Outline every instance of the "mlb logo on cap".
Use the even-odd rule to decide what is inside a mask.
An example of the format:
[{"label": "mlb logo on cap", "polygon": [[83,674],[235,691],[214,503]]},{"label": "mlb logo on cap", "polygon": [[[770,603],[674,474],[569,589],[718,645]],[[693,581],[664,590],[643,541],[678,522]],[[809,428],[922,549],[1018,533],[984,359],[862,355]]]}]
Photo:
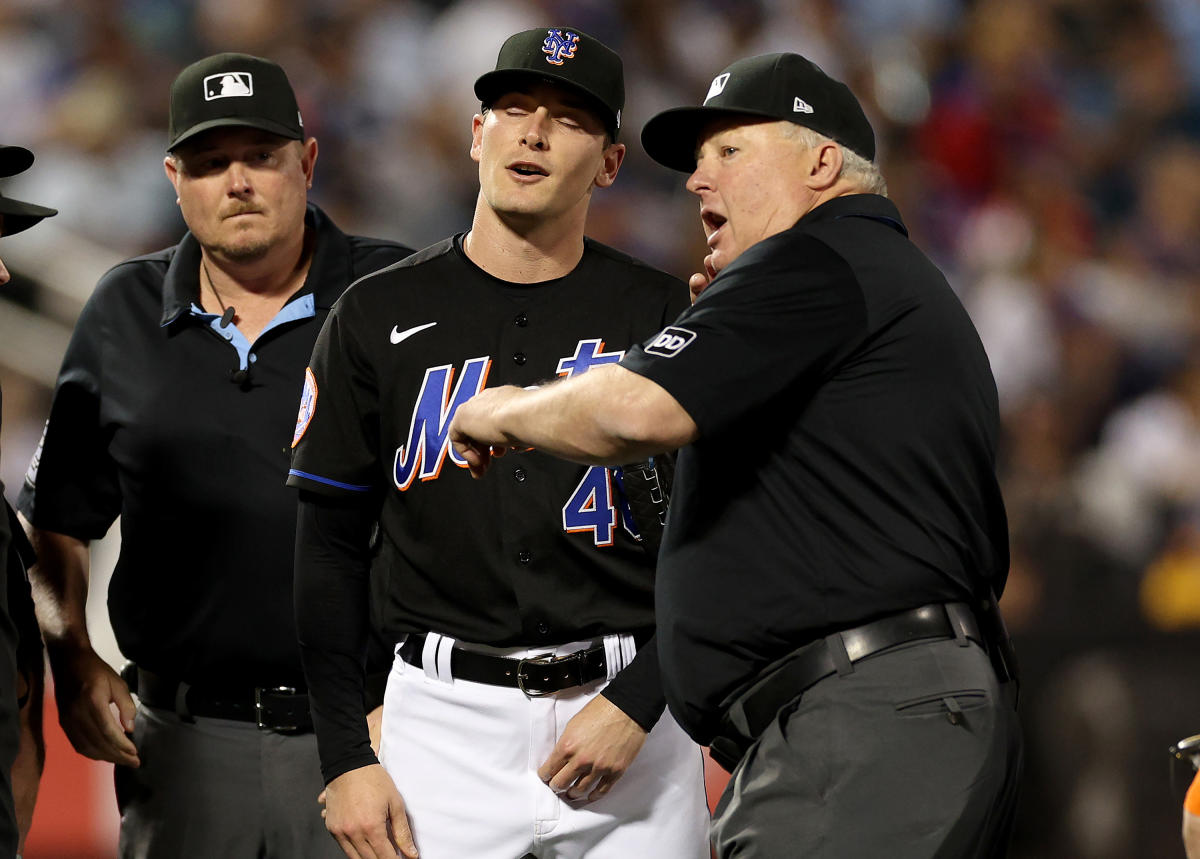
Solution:
[{"label": "mlb logo on cap", "polygon": [[304,140],[304,131],[295,95],[282,68],[271,60],[240,53],[223,53],[204,58],[183,69],[171,84],[168,133],[168,152],[201,133],[220,127],[246,127],[260,129],[289,139]]},{"label": "mlb logo on cap", "polygon": [[229,97],[253,97],[253,76],[248,72],[225,72],[205,77],[203,83],[205,101]]}]

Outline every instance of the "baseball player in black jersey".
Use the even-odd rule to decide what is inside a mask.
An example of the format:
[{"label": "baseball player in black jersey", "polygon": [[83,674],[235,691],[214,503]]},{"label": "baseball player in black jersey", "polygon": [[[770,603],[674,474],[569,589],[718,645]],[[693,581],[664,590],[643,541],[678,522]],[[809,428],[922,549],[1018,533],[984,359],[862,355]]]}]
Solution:
[{"label": "baseball player in black jersey", "polygon": [[[293,90],[278,64],[244,54],[218,54],[185,67],[172,85],[166,170],[189,230],[174,247],[126,261],[106,273],[81,313],[62,366],[42,444],[19,498],[19,510],[34,524],[39,561],[34,575],[61,723],[77,752],[117,764],[115,778],[121,815],[120,856],[142,859],[211,859],[216,856],[314,859],[340,855],[323,828],[316,796],[322,785],[296,641],[291,593],[295,526],[294,494],[284,487],[296,398],[324,314],[353,279],[404,258],[409,249],[389,241],[346,235],[307,198],[317,159],[317,140],[305,135]],[[133,664],[119,675],[93,650],[87,628],[88,546],[121,516],[121,552],[109,587],[108,606],[119,649]]]},{"label": "baseball player in black jersey", "polygon": [[[626,348],[673,318],[688,302],[683,283],[583,236],[591,193],[614,182],[626,148],[615,141],[624,94],[620,59],[597,40],[566,28],[525,31],[506,40],[495,68],[475,83],[484,111],[473,119],[470,154],[479,165],[480,193],[471,229],[358,282],[339,301],[317,341],[296,428],[290,484],[300,489],[296,590],[298,627],[327,789],[327,825],[350,857],[422,856],[426,859],[545,857],[707,857],[701,752],[667,715],[653,643],[653,570],[622,492],[621,470],[571,465],[534,452],[511,456],[479,490],[446,435],[456,408],[484,387],[575,376],[620,360]],[[363,726],[361,650],[367,634],[369,588],[374,592],[385,634],[399,645],[385,700],[381,751],[377,761]],[[378,518],[381,543],[373,558],[368,537]]]}]

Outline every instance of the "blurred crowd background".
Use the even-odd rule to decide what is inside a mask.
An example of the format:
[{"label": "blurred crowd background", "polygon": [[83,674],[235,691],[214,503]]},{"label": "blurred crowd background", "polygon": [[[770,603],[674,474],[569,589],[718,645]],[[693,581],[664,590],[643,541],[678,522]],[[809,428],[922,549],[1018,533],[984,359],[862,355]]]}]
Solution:
[{"label": "blurred crowd background", "polygon": [[716,72],[737,57],[784,50],[801,52],[853,86],[876,128],[883,171],[914,238],[944,270],[980,329],[999,385],[1004,423],[1001,469],[1011,523],[1013,564],[1003,604],[1026,672],[1022,701],[1028,740],[1027,779],[1014,857],[1181,857],[1177,821],[1190,767],[1170,761],[1167,746],[1200,730],[1200,86],[1200,1],[1186,0],[410,0],[0,0],[0,141],[32,147],[38,155],[33,170],[5,184],[4,193],[57,207],[62,214],[0,247],[16,278],[0,298],[0,377],[5,397],[2,477],[11,497],[34,450],[70,325],[100,274],[117,260],[176,243],[184,228],[163,171],[168,83],[184,65],[209,53],[234,49],[270,57],[284,65],[297,91],[307,129],[321,143],[313,197],[346,231],[392,237],[419,248],[468,226],[478,184],[468,150],[474,79],[489,68],[505,35],[542,24],[567,23],[599,37],[624,56],[628,96],[623,121],[629,153],[615,188],[597,194],[588,233],[685,278],[699,267],[705,249],[696,204],[678,175],[650,163],[637,140],[642,123],[661,108],[699,102]]}]

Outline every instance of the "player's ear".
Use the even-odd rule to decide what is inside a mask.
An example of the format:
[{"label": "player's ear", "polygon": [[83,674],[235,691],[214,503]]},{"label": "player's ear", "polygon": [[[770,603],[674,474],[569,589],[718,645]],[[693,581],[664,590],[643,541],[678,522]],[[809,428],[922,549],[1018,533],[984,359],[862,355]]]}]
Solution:
[{"label": "player's ear", "polygon": [[611,186],[615,180],[626,153],[626,146],[621,143],[613,143],[606,147],[603,154],[601,164],[597,171],[594,182],[596,186],[602,188]]},{"label": "player's ear", "polygon": [[470,149],[470,156],[474,161],[479,162],[481,158],[481,147],[484,118],[483,114],[477,114],[473,116],[472,125],[472,141]]}]

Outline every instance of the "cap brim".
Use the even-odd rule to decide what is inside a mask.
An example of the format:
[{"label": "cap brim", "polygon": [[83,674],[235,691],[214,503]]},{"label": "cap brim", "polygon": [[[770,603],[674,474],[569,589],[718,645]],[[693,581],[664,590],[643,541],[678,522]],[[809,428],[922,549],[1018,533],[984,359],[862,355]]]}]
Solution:
[{"label": "cap brim", "polygon": [[269,132],[285,138],[297,140],[302,139],[302,135],[298,136],[295,130],[269,120],[256,118],[230,117],[223,117],[199,123],[191,127],[169,144],[167,151],[172,151],[198,135],[213,129],[223,127],[249,127]]},{"label": "cap brim", "polygon": [[488,72],[479,77],[474,84],[474,92],[483,105],[490,105],[498,98],[506,93],[515,91],[523,85],[539,82],[549,82],[585,96],[592,105],[592,109],[605,125],[607,129],[615,134],[617,130],[617,122],[615,114],[606,107],[603,100],[599,96],[575,81],[557,74],[553,70],[551,66],[544,70],[522,69],[506,69]]},{"label": "cap brim", "polygon": [[0,145],[0,177],[6,177],[18,174],[29,168],[35,159],[32,152],[24,147],[8,145]]},{"label": "cap brim", "polygon": [[3,221],[2,235],[6,237],[18,233],[35,225],[43,219],[57,214],[57,210],[35,204],[0,196],[0,215]]},{"label": "cap brim", "polygon": [[743,116],[753,120],[763,120],[778,121],[779,117],[770,113],[719,107],[692,106],[669,109],[654,116],[644,125],[641,134],[642,145],[647,154],[657,162],[672,169],[687,173],[694,172],[696,165],[696,150],[700,135],[706,125],[723,117]]}]

